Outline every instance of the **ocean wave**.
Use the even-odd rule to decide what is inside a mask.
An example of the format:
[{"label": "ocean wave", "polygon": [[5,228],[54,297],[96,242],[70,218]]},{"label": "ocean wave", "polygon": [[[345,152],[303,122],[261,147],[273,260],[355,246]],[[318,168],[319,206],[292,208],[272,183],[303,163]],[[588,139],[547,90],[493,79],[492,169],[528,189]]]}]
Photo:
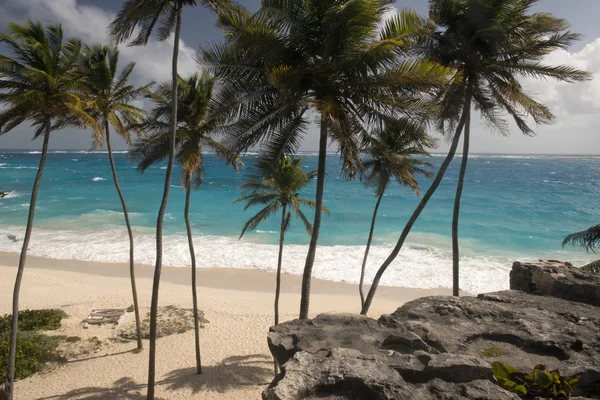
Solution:
[{"label": "ocean wave", "polygon": [[106,178],[99,177],[95,177],[91,180],[94,181],[104,181],[105,179]]},{"label": "ocean wave", "polygon": [[37,169],[37,167],[25,166],[19,166],[13,167],[9,166],[5,166],[6,164],[0,166],[0,169]]},{"label": "ocean wave", "polygon": [[[73,259],[103,262],[127,262],[129,248],[126,230],[121,226],[99,231],[91,229],[58,230],[37,228],[30,245],[30,255],[57,259]],[[382,278],[381,284],[402,287],[427,288],[450,287],[452,282],[452,263],[451,252],[432,245],[410,244],[403,249]],[[276,271],[278,245],[263,244],[231,237],[207,236],[197,236],[194,240],[197,247],[203,250],[197,254],[199,267],[219,268],[254,269],[269,271]],[[468,256],[461,259],[461,288],[472,293],[488,292],[507,289],[509,285],[509,273],[514,257],[508,256]],[[364,246],[318,246],[313,277],[334,281],[357,283],[359,279],[359,270],[364,252]],[[164,265],[186,267],[189,263],[188,243],[185,235],[165,235],[164,240]],[[155,240],[151,230],[135,227],[135,262],[152,265],[155,257]],[[285,273],[302,275],[308,245],[286,245],[284,249],[283,268]],[[376,245],[371,247],[366,273],[366,281],[370,282],[378,268],[388,256],[393,247],[385,245]],[[5,239],[6,235],[0,234],[0,251],[20,252],[19,244]],[[0,232],[22,235],[22,229],[0,226]]]},{"label": "ocean wave", "polygon": [[277,231],[268,230],[266,231],[260,230],[256,230],[255,232],[260,234],[264,233],[269,234],[275,234],[279,232]]}]

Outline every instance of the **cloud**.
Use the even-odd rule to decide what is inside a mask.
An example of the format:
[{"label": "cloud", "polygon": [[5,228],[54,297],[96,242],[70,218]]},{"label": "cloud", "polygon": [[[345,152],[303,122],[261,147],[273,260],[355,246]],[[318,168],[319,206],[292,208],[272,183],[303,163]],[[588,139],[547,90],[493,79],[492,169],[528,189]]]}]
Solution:
[{"label": "cloud", "polygon": [[594,78],[590,81],[573,83],[559,82],[553,79],[543,80],[536,80],[528,79],[524,80],[524,86],[532,92],[537,98],[550,107],[559,119],[567,117],[584,120],[600,112],[600,37],[585,46],[581,51],[572,53],[565,50],[557,50],[547,56],[543,61],[549,65],[567,65],[589,71]]},{"label": "cloud", "polygon": [[[74,36],[80,38],[87,43],[108,43],[107,29],[116,14],[94,6],[78,4],[76,0],[7,0],[6,9],[11,11],[10,18],[17,21],[27,19],[38,20],[44,23],[61,23],[66,36]],[[169,80],[171,76],[171,63],[173,47],[173,37],[161,43],[153,37],[145,47],[129,47],[125,45],[119,45],[122,66],[135,60],[134,80],[139,84],[146,83],[150,81],[162,81]],[[179,70],[182,75],[186,75],[196,71],[198,67],[193,58],[196,51],[180,41]],[[19,15],[22,17],[17,19],[14,15]]]}]

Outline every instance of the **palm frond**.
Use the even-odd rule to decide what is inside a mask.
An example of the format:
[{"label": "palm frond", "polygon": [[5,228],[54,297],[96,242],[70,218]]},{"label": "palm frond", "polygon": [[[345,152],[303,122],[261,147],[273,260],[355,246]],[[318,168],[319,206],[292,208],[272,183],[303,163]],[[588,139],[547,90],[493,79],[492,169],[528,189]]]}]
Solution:
[{"label": "palm frond", "polygon": [[574,233],[566,236],[562,243],[562,246],[565,247],[569,245],[574,247],[578,247],[582,248],[588,252],[596,252],[600,247],[600,225],[596,225],[591,227],[586,230],[579,232]]}]

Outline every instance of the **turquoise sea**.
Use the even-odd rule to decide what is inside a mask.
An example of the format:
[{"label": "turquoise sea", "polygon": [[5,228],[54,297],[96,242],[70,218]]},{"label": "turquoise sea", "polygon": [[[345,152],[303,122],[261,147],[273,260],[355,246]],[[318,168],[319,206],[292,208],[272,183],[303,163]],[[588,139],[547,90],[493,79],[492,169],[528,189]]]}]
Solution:
[{"label": "turquoise sea", "polygon": [[[497,290],[508,287],[508,271],[513,260],[545,258],[568,259],[580,264],[594,258],[580,251],[560,249],[565,234],[600,223],[600,156],[476,155],[470,157],[463,198],[460,231],[462,250],[461,286],[466,290],[476,292]],[[30,254],[52,258],[121,262],[128,260],[128,244],[119,201],[113,185],[106,152],[52,151],[49,155],[40,191]],[[278,217],[238,241],[241,226],[253,214],[243,211],[243,204],[231,204],[240,194],[238,187],[243,181],[244,169],[238,174],[211,155],[207,153],[205,183],[192,197],[191,214],[199,266],[275,270]],[[352,282],[357,280],[375,200],[373,193],[358,181],[347,181],[342,177],[338,154],[328,154],[324,201],[332,214],[323,221],[314,274],[319,278]],[[423,288],[451,286],[450,232],[452,204],[458,169],[457,159],[409,236],[408,243],[383,279],[382,284]],[[154,263],[154,223],[162,192],[165,166],[155,166],[141,176],[123,151],[115,154],[122,188],[126,197],[136,237],[136,261],[147,264]],[[10,194],[0,201],[0,251],[19,252],[21,243],[9,241],[7,234],[23,235],[31,187],[39,159],[39,153],[30,151],[2,151],[0,155],[0,186]],[[380,208],[367,275],[368,280],[387,256],[418,201],[411,191],[394,184],[389,188]],[[184,193],[179,185],[178,171],[174,177],[165,226],[165,264],[186,267],[189,263],[183,218]],[[284,268],[287,273],[299,274],[303,266],[309,238],[297,222],[287,235]],[[307,171],[316,169],[316,154],[305,153],[303,163]],[[248,170],[257,156],[250,153],[243,158]],[[314,198],[314,183],[302,195]],[[443,154],[432,158],[436,167],[443,159]]]}]

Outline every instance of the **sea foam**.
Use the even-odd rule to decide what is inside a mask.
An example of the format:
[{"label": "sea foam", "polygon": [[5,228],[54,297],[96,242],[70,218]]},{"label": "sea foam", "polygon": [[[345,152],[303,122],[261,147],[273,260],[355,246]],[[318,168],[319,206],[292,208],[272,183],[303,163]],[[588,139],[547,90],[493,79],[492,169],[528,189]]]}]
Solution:
[{"label": "sea foam", "polygon": [[[129,248],[126,229],[116,227],[100,231],[92,230],[55,230],[38,228],[32,238],[29,254],[54,259],[73,259],[102,262],[127,262]],[[381,285],[418,288],[431,288],[450,287],[452,280],[452,268],[451,253],[431,246],[407,244],[383,276]],[[199,267],[214,268],[253,269],[272,271],[276,269],[278,245],[256,243],[250,240],[238,240],[232,237],[199,236],[194,238],[196,248],[200,249],[197,254]],[[461,258],[461,288],[472,293],[488,292],[507,289],[509,285],[508,276],[513,261],[512,257],[480,257],[475,256]],[[365,246],[340,246],[318,246],[313,276],[320,279],[357,283],[359,279],[359,270],[364,252]],[[187,240],[184,235],[165,235],[164,240],[164,266],[186,267],[190,264]],[[155,262],[155,238],[148,228],[135,228],[135,262],[151,265]],[[308,245],[285,245],[283,257],[283,272],[291,274],[302,275]],[[391,252],[391,246],[377,245],[371,247],[366,274],[366,282],[370,282],[379,267]],[[21,245],[3,238],[7,236],[3,233],[0,237],[0,251],[18,252]],[[0,232],[22,235],[21,229],[0,226]]]}]

